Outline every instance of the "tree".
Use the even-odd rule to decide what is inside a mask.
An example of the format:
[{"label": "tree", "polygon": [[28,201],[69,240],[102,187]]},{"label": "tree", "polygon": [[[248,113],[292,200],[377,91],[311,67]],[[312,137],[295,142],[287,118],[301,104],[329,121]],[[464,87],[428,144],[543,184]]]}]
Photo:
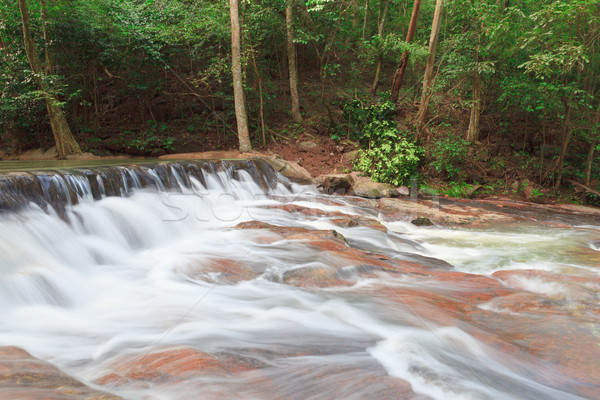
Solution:
[{"label": "tree", "polygon": [[[81,153],[80,147],[73,137],[59,101],[52,93],[50,85],[45,78],[43,68],[36,49],[30,29],[29,13],[26,0],[19,0],[18,3],[22,21],[22,26],[26,55],[33,72],[36,83],[39,87],[43,94],[49,116],[51,126],[59,157],[63,159],[70,155]],[[46,16],[45,8],[41,15]],[[45,25],[47,21],[43,20],[41,25]],[[46,54],[49,63],[48,49]],[[45,43],[46,49],[48,48],[48,43]]]},{"label": "tree", "polygon": [[[393,80],[391,92],[391,102],[396,103],[398,99],[399,90],[402,84],[403,77],[405,72],[408,61],[409,54],[407,50],[404,50],[397,68],[394,75]],[[417,24],[418,17],[421,5],[421,0],[415,0],[412,11],[409,27],[406,38],[405,42],[410,43],[413,39]]]},{"label": "tree", "polygon": [[[384,28],[390,3],[390,0],[380,0],[379,8],[378,29],[378,33],[379,39],[383,41],[383,36]],[[380,75],[383,62],[383,55],[380,50],[378,58],[374,80],[370,91],[373,96],[375,96],[376,92],[379,82]]]},{"label": "tree", "polygon": [[241,54],[241,42],[240,38],[241,34],[239,18],[239,7],[238,0],[230,0],[231,37],[232,45],[232,68],[234,95],[235,110],[236,116],[240,152],[244,153],[251,151],[251,146],[248,127],[246,108],[244,96],[243,85]]},{"label": "tree", "polygon": [[431,94],[432,81],[438,41],[444,0],[437,0],[436,3],[429,43],[429,51],[425,68],[421,100],[417,116],[417,137],[421,137],[425,124],[427,111]]},{"label": "tree", "polygon": [[292,116],[295,123],[302,123],[302,118],[300,111],[298,91],[298,76],[296,58],[296,47],[294,43],[293,26],[293,0],[288,0],[286,8],[286,25],[287,49],[289,72],[289,82],[292,107]]}]

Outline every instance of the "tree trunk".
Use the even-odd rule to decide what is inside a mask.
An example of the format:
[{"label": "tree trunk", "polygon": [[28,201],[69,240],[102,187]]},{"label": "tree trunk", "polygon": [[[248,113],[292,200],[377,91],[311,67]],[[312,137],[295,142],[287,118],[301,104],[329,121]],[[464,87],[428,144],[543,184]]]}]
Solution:
[{"label": "tree trunk", "polygon": [[293,41],[293,7],[292,0],[288,0],[286,11],[286,21],[287,43],[288,62],[289,68],[289,73],[290,91],[292,107],[292,115],[294,122],[299,124],[303,122],[300,111],[298,89],[298,78],[296,58],[296,47]]},{"label": "tree trunk", "polygon": [[569,143],[572,135],[572,131],[570,127],[570,122],[571,108],[570,106],[571,100],[564,99],[565,111],[565,117],[563,127],[563,140],[560,153],[555,165],[555,170],[557,171],[557,175],[554,188],[554,191],[557,192],[562,182],[562,175],[564,166],[564,162]]},{"label": "tree trunk", "polygon": [[234,100],[236,117],[240,152],[245,153],[251,151],[251,146],[249,134],[246,109],[243,88],[242,78],[240,25],[239,20],[239,7],[238,0],[230,0],[231,37],[232,39],[232,69],[234,96]]},{"label": "tree trunk", "polygon": [[588,155],[586,160],[585,175],[585,186],[590,186],[591,178],[591,173],[594,153],[595,149],[598,145],[599,138],[598,137],[599,133],[598,132],[600,121],[600,103],[595,115],[592,129],[596,132],[594,140],[590,144]]},{"label": "tree trunk", "polygon": [[[402,54],[400,61],[394,75],[391,93],[391,102],[396,103],[398,99],[399,92],[408,61],[409,52],[405,50]],[[414,35],[416,30],[417,22],[422,0],[415,0],[414,3],[410,22],[409,27],[406,38],[407,43],[412,41]]]},{"label": "tree trunk", "polygon": [[48,31],[48,23],[47,4],[47,0],[40,0],[40,16],[42,24],[42,33],[44,41],[45,70],[47,75],[53,74],[54,71],[53,64],[51,57],[51,53],[49,49],[49,45],[51,41],[50,35]]},{"label": "tree trunk", "polygon": [[[66,119],[59,102],[56,98],[51,95],[50,86],[43,78],[43,68],[34,44],[30,29],[29,13],[26,0],[18,0],[19,7],[22,19],[24,42],[27,58],[34,74],[34,78],[44,95],[51,126],[57,149],[58,155],[62,159],[69,155],[81,153],[80,147],[73,137]],[[46,22],[42,20],[42,25]]]},{"label": "tree trunk", "polygon": [[[390,1],[383,0],[385,3],[383,10],[383,12],[380,16],[378,23],[378,34],[383,41],[384,27],[389,7]],[[375,96],[379,81],[383,60],[383,55],[379,54],[374,81],[370,90],[372,95]],[[380,9],[381,7],[381,0],[380,2]]]},{"label": "tree trunk", "polygon": [[258,66],[255,55],[255,48],[249,37],[249,44],[251,48],[251,53],[252,61],[257,81],[258,85],[259,92],[260,108],[260,117],[261,125],[262,141],[263,147],[266,147],[267,142],[266,141],[266,126],[264,118],[264,104],[263,87],[262,78],[259,71]]},{"label": "tree trunk", "polygon": [[482,84],[480,74],[476,73],[474,78],[473,89],[473,96],[472,103],[469,126],[467,132],[467,136],[466,140],[471,143],[477,141],[479,137],[480,130],[480,126],[479,122],[480,120],[481,104],[481,92]]},{"label": "tree trunk", "polygon": [[369,7],[369,0],[365,0],[365,11],[363,23],[362,33],[362,37],[363,41],[366,40],[366,31],[368,15]]},{"label": "tree trunk", "polygon": [[417,138],[421,138],[425,124],[427,112],[429,104],[433,73],[435,61],[441,21],[444,0],[436,0],[436,4],[432,24],[432,28],[429,43],[429,50],[424,74],[422,95],[417,116]]}]

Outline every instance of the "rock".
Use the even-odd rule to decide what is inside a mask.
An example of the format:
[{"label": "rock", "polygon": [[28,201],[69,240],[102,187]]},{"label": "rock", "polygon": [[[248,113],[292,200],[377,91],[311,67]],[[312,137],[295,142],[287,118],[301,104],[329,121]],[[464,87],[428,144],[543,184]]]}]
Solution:
[{"label": "rock", "polygon": [[303,150],[311,150],[317,147],[317,144],[313,142],[309,141],[304,141],[299,144],[299,148]]},{"label": "rock", "polygon": [[253,268],[242,261],[224,258],[217,258],[213,259],[206,259],[187,265],[177,267],[175,271],[192,280],[198,280],[218,284],[232,284],[253,279],[259,275],[259,271],[254,270]]},{"label": "rock", "polygon": [[283,275],[283,283],[300,287],[322,287],[322,288],[338,286],[349,286],[353,283],[340,279],[337,275],[335,269],[322,266],[306,266],[287,271]]},{"label": "rock", "polygon": [[306,184],[313,183],[313,179],[309,172],[298,164],[297,162],[289,161],[284,160],[278,156],[274,156],[266,157],[259,157],[263,160],[270,164],[274,169],[293,181]]},{"label": "rock", "polygon": [[352,164],[353,162],[356,158],[359,152],[359,150],[354,150],[343,154],[342,157],[342,163],[347,164]]},{"label": "rock", "polygon": [[433,224],[429,218],[425,217],[419,217],[411,221],[411,223],[417,226],[432,226]]},{"label": "rock", "polygon": [[238,159],[243,157],[243,155],[237,151],[211,151],[207,152],[182,153],[163,155],[159,157],[159,159],[168,160],[206,159],[212,159],[210,160],[218,159],[222,160],[231,159]]},{"label": "rock", "polygon": [[480,185],[470,185],[469,187],[465,189],[465,195],[469,198],[473,197],[476,193],[476,192],[484,186]]},{"label": "rock", "polygon": [[391,199],[385,198],[378,201],[379,207],[382,212],[384,219],[390,221],[401,220],[410,221],[418,217],[426,217],[436,224],[445,225],[454,225],[473,224],[496,223],[515,221],[515,217],[510,215],[492,211],[470,205],[454,204],[440,205],[438,200],[418,199],[415,202],[413,199],[401,198]]},{"label": "rock", "polygon": [[215,356],[202,351],[187,347],[179,348],[169,349],[145,355],[141,357],[135,356],[123,357],[112,362],[112,372],[100,378],[97,383],[103,385],[110,384],[114,386],[127,383],[134,380],[141,381],[170,381],[188,375],[212,375],[223,376],[228,372]]},{"label": "rock", "polygon": [[332,194],[334,193],[339,194],[344,194],[348,193],[351,189],[354,181],[350,174],[329,174],[325,175],[321,175],[315,179],[319,188],[323,190],[325,193]]},{"label": "rock", "polygon": [[404,196],[409,196],[410,194],[410,190],[405,186],[401,186],[396,189],[399,195]]},{"label": "rock", "polygon": [[50,399],[73,400],[83,399],[92,400],[117,400],[122,398],[91,388],[65,373],[49,363],[35,358],[26,351],[16,347],[0,347],[0,397],[7,399]]},{"label": "rock", "polygon": [[374,182],[368,177],[356,177],[353,187],[353,194],[357,196],[372,199],[387,198],[394,197],[398,197],[398,193],[395,188],[395,187],[389,184]]},{"label": "rock", "polygon": [[14,155],[7,157],[7,160],[21,160],[25,161],[46,160],[51,160],[58,159],[58,153],[56,147],[52,147],[49,149],[44,151],[44,150],[40,148],[36,149],[28,150],[20,154]]}]

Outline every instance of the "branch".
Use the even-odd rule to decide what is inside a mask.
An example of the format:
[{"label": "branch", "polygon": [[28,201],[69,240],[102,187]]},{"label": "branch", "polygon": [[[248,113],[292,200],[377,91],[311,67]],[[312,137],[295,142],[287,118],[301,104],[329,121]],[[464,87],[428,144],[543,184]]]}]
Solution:
[{"label": "branch", "polygon": [[590,193],[591,193],[599,197],[600,197],[600,192],[594,190],[582,184],[571,179],[566,179],[564,180],[579,187]]}]

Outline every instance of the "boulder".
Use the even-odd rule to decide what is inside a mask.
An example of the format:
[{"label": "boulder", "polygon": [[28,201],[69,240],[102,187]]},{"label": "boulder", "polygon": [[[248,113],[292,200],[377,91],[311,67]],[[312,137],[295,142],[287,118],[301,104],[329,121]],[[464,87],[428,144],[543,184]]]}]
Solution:
[{"label": "boulder", "polygon": [[429,218],[425,217],[419,217],[411,221],[411,223],[417,226],[432,226],[433,224]]},{"label": "boulder", "polygon": [[350,174],[328,174],[318,176],[315,180],[319,189],[326,193],[331,194],[335,193],[340,194],[344,194],[349,193],[353,185],[354,181]]},{"label": "boulder", "polygon": [[353,187],[353,194],[356,196],[372,199],[387,198],[394,197],[398,197],[398,193],[396,189],[393,185],[383,183],[373,182],[370,178],[366,177],[356,177]]},{"label": "boulder", "polygon": [[260,159],[264,160],[270,165],[277,171],[291,180],[299,183],[308,184],[313,183],[313,179],[309,172],[298,164],[297,162],[291,161],[287,161],[283,159],[276,155],[268,157],[260,157]]}]

